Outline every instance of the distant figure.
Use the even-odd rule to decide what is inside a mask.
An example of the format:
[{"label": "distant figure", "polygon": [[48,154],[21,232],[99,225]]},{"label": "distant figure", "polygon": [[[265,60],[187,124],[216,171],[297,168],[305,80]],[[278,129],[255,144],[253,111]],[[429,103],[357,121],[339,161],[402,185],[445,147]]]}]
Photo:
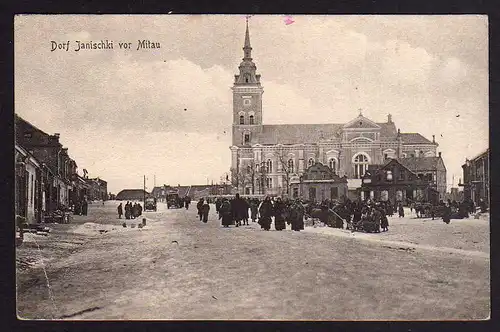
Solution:
[{"label": "distant figure", "polygon": [[126,219],[130,219],[131,217],[131,204],[128,200],[127,203],[125,205],[125,217]]},{"label": "distant figure", "polygon": [[447,203],[445,206],[445,207],[442,218],[444,223],[449,224],[451,220],[451,205]]},{"label": "distant figure", "polygon": [[222,222],[222,226],[228,228],[232,223],[231,205],[230,202],[226,199],[224,199],[220,201],[219,214],[219,218]]},{"label": "distant figure", "polygon": [[86,216],[88,212],[88,202],[85,198],[82,204],[82,214]]},{"label": "distant figure", "polygon": [[208,219],[208,215],[209,213],[210,207],[207,200],[204,200],[201,208],[202,216],[202,221],[205,223],[207,223]]},{"label": "distant figure", "polygon": [[120,220],[123,213],[123,209],[122,204],[121,202],[117,208],[117,211],[118,213],[119,218]]},{"label": "distant figure", "polygon": [[189,209],[189,206],[191,202],[191,198],[189,196],[185,196],[184,201],[186,211],[187,210]]},{"label": "distant figure", "polygon": [[403,217],[403,219],[405,215],[404,214],[404,209],[402,203],[400,203],[398,209],[398,213],[400,218]]},{"label": "distant figure", "polygon": [[204,201],[203,197],[202,199],[201,197],[197,204],[197,208],[198,212],[199,220],[202,221],[202,216],[203,218],[202,212],[202,208]]}]

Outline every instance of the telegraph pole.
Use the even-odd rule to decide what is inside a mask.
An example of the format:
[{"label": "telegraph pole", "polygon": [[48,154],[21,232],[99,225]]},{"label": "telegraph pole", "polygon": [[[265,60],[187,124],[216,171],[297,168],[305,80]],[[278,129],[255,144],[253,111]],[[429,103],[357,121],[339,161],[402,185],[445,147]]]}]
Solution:
[{"label": "telegraph pole", "polygon": [[143,203],[145,207],[146,191],[146,177],[144,174],[144,178],[143,187],[144,187],[143,192],[143,196],[144,198]]}]

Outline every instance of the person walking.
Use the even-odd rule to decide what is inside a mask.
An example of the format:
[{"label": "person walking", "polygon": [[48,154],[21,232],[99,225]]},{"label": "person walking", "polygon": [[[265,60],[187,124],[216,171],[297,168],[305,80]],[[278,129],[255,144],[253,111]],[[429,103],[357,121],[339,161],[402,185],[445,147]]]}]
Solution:
[{"label": "person walking", "polygon": [[446,203],[443,214],[442,218],[444,223],[449,224],[451,220],[451,213],[452,213],[451,209],[451,205],[447,203]]},{"label": "person walking", "polygon": [[231,210],[234,222],[235,222],[236,227],[242,226],[241,225],[241,221],[244,219],[245,215],[244,210],[246,205],[245,204],[243,200],[241,199],[239,194],[237,193],[234,198],[231,202]]},{"label": "person walking", "polygon": [[399,203],[398,211],[399,217],[399,218],[403,217],[403,219],[405,215],[404,214],[404,209],[402,203]]},{"label": "person walking", "polygon": [[125,219],[130,219],[131,210],[129,201],[127,201],[127,203],[125,205]]},{"label": "person walking", "polygon": [[228,228],[232,223],[231,205],[229,201],[228,200],[224,198],[224,199],[220,201],[219,214],[219,219],[221,219],[223,227]]},{"label": "person walking", "polygon": [[117,211],[118,213],[119,218],[120,220],[123,213],[123,209],[122,204],[121,202],[117,208]]},{"label": "person walking", "polygon": [[208,215],[209,213],[210,207],[207,200],[204,200],[201,208],[202,216],[202,221],[205,223],[207,223],[208,219]]},{"label": "person walking", "polygon": [[274,209],[275,224],[275,228],[278,232],[279,231],[286,229],[286,225],[284,216],[285,210],[285,205],[282,201],[281,198],[278,197],[275,204]]},{"label": "person walking", "polygon": [[83,203],[82,204],[82,214],[86,216],[88,212],[88,203],[87,199],[84,199]]},{"label": "person walking", "polygon": [[250,204],[250,209],[252,222],[256,222],[257,217],[258,213],[258,210],[259,202],[257,199],[253,199]]},{"label": "person walking", "polygon": [[273,214],[273,207],[269,196],[266,196],[259,209],[260,218],[259,219],[259,224],[260,224],[262,229],[263,229],[269,232],[272,221],[271,217]]},{"label": "person walking", "polygon": [[202,221],[203,214],[202,212],[202,208],[204,201],[203,197],[202,199],[201,197],[197,204],[197,208],[198,212],[199,220]]}]

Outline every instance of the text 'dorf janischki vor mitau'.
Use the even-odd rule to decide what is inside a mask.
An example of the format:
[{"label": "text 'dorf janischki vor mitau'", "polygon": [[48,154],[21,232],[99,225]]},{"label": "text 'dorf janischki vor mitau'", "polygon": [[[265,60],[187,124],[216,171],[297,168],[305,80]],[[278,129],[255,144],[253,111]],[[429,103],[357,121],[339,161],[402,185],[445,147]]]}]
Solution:
[{"label": "text 'dorf janischki vor mitau'", "polygon": [[72,41],[50,41],[51,52],[58,51],[67,51],[72,50],[76,52],[90,50],[131,50],[154,49],[161,49],[161,42],[151,41],[147,39],[139,40],[135,43],[126,41],[122,41],[116,42],[112,40],[104,39],[106,40],[94,41],[78,41],[80,40]]}]

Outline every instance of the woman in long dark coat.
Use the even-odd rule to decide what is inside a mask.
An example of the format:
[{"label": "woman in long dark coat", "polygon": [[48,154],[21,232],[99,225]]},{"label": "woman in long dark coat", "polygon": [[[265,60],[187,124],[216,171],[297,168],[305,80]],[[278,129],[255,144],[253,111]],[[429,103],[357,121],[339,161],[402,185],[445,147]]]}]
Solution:
[{"label": "woman in long dark coat", "polygon": [[260,224],[262,229],[269,231],[272,222],[273,208],[271,201],[269,197],[266,197],[261,206],[260,205],[259,214],[260,214],[259,223]]},{"label": "woman in long dark coat", "polygon": [[208,215],[209,213],[210,207],[207,201],[205,199],[204,201],[201,208],[202,216],[202,221],[205,223],[207,223],[208,219]]},{"label": "woman in long dark coat", "polygon": [[121,202],[117,208],[117,211],[118,213],[119,218],[120,220],[123,213],[122,203]]},{"label": "woman in long dark coat", "polygon": [[219,219],[222,219],[222,226],[227,228],[228,226],[232,224],[232,219],[231,206],[228,200],[224,199],[220,204],[219,211]]},{"label": "woman in long dark coat", "polygon": [[250,209],[252,222],[255,222],[257,218],[258,212],[258,208],[259,202],[257,199],[253,199],[250,204]]},{"label": "woman in long dark coat", "polygon": [[304,208],[300,201],[296,201],[291,205],[290,209],[290,213],[291,227],[293,231],[299,231],[303,229],[304,229],[304,220],[303,222],[304,214]]},{"label": "woman in long dark coat", "polygon": [[447,205],[445,206],[442,218],[443,218],[443,222],[446,222],[444,223],[449,224],[451,220],[451,206],[449,204],[445,204]]},{"label": "woman in long dark coat", "polygon": [[398,209],[398,211],[399,217],[403,217],[403,219],[405,215],[404,214],[404,209],[402,203],[400,203]]},{"label": "woman in long dark coat", "polygon": [[285,205],[282,201],[281,198],[277,198],[277,200],[274,207],[275,225],[275,229],[279,231],[286,229],[285,219],[284,217],[285,209]]},{"label": "woman in long dark coat", "polygon": [[130,219],[131,215],[131,207],[129,202],[127,200],[127,203],[125,205],[125,217],[126,219]]}]

